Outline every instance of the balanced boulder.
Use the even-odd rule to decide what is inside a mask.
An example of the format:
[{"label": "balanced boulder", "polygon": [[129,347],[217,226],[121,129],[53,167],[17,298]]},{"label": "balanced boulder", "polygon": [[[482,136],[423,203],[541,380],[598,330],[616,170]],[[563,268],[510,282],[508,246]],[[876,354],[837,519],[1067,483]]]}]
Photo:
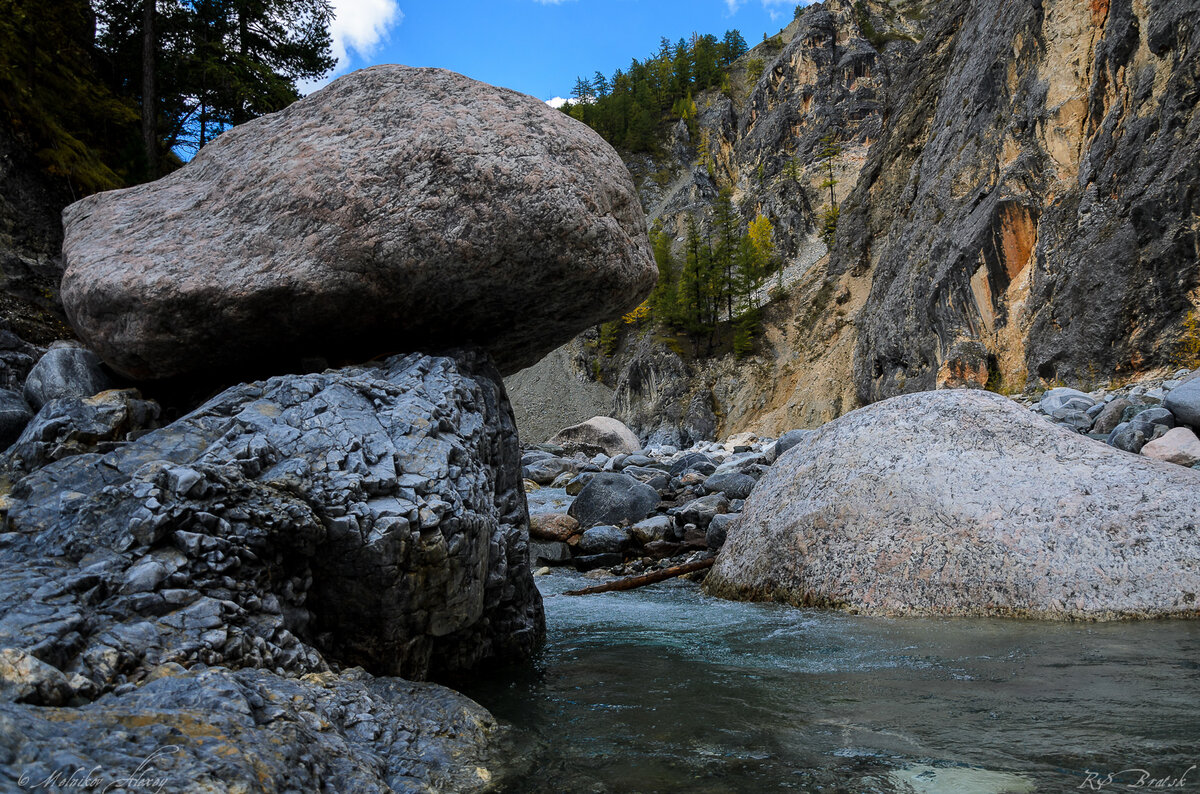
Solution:
[{"label": "balanced boulder", "polygon": [[1007,399],[984,391],[940,391],[906,395],[859,409],[817,430],[809,442],[790,451],[759,481],[703,586],[710,594],[739,599],[777,600],[799,605],[835,606],[881,614],[961,614],[1093,619],[1164,616],[1197,616],[1200,572],[1200,473],[1143,457],[1134,457],[1047,423]]},{"label": "balanced boulder", "polygon": [[591,129],[536,99],[441,70],[389,65],[354,72],[279,112],[237,126],[206,146],[185,167],[156,182],[88,197],[65,210],[63,305],[79,336],[113,368],[136,379],[154,379],[208,372],[264,374],[306,359],[323,358],[335,364],[398,351],[427,350],[474,342],[485,347],[505,374],[529,365],[579,332],[636,306],[651,291],[657,275],[636,190],[618,154]]}]

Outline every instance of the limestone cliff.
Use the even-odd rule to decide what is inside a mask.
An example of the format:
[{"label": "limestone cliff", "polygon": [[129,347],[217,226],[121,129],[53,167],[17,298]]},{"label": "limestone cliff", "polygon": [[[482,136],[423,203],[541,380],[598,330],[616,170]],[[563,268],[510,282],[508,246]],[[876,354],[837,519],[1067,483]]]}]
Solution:
[{"label": "limestone cliff", "polygon": [[[828,1],[809,7],[775,38],[756,47],[734,66],[728,92],[698,96],[698,135],[679,125],[672,132],[670,163],[629,158],[650,216],[678,231],[688,212],[705,218],[720,186],[730,186],[745,221],[761,211],[774,222],[779,249],[787,258],[788,297],[770,303],[754,356],[670,361],[670,351],[650,337],[625,342],[615,356],[596,367],[616,389],[613,412],[647,437],[660,431],[655,411],[675,422],[696,399],[710,403],[719,436],[748,429],[774,434],[791,427],[817,425],[859,405],[904,392],[961,385],[1019,390],[1043,382],[1089,383],[1175,364],[1181,360],[1188,312],[1200,302],[1200,118],[1200,33],[1185,2],[936,0]],[[827,252],[814,231],[831,198],[816,157],[820,139],[832,131],[843,149],[833,169],[840,220],[832,252]],[[763,61],[762,77],[750,82],[753,60]],[[660,371],[647,372],[646,360],[666,360]]]}]

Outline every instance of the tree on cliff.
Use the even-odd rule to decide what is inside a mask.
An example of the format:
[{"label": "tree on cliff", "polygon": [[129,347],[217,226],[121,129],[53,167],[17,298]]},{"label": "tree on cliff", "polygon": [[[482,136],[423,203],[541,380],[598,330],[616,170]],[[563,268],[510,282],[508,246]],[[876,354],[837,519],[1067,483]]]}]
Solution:
[{"label": "tree on cliff", "polygon": [[687,107],[695,108],[694,102],[685,99],[703,90],[720,86],[726,78],[726,69],[747,50],[745,40],[737,30],[729,30],[722,41],[711,35],[695,34],[672,45],[668,39],[662,38],[657,52],[644,61],[633,60],[627,72],[617,70],[607,82],[599,72],[593,80],[578,79],[572,92],[574,101],[563,105],[562,111],[592,127],[612,144],[633,151],[653,151],[665,124],[680,118]]},{"label": "tree on cliff", "polygon": [[820,148],[816,159],[827,172],[826,178],[821,183],[820,188],[829,188],[830,206],[822,212],[821,236],[827,248],[832,248],[838,222],[839,210],[835,197],[834,188],[838,183],[834,170],[834,163],[842,153],[842,147],[838,142],[834,133],[829,133],[820,139]]}]

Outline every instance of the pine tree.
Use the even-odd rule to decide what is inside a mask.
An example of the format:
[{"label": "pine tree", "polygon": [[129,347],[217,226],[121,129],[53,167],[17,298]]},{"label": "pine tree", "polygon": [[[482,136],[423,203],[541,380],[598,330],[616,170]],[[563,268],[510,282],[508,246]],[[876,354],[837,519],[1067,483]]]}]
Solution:
[{"label": "pine tree", "polygon": [[[754,251],[754,266],[757,272],[765,274],[773,267],[775,257],[774,228],[769,219],[760,214],[750,223],[748,232]],[[781,265],[778,270],[778,286],[781,290],[783,286],[783,269]]]},{"label": "pine tree", "polygon": [[608,81],[601,72],[596,71],[593,78],[591,86],[593,94],[596,98],[601,99],[608,96],[610,89],[610,85]]},{"label": "pine tree", "polygon": [[726,31],[720,51],[720,63],[723,68],[727,68],[736,60],[748,51],[747,44],[740,31],[734,29]]},{"label": "pine tree", "polygon": [[672,236],[663,229],[661,221],[656,222],[650,233],[653,252],[659,275],[658,281],[649,299],[650,309],[655,320],[665,326],[675,326],[680,322],[678,300],[679,277],[672,253]]},{"label": "pine tree", "polygon": [[829,133],[820,139],[820,147],[816,160],[827,169],[827,176],[819,187],[829,189],[830,205],[822,214],[821,236],[827,248],[832,248],[836,234],[839,211],[835,196],[834,188],[838,183],[834,170],[834,162],[842,153],[842,148],[838,142],[834,133]]},{"label": "pine tree", "polygon": [[732,203],[732,191],[728,188],[721,190],[714,208],[713,224],[716,235],[716,244],[714,248],[714,267],[719,274],[718,289],[718,300],[724,300],[727,321],[732,321],[733,317],[735,290],[735,270],[739,236],[739,219]]}]

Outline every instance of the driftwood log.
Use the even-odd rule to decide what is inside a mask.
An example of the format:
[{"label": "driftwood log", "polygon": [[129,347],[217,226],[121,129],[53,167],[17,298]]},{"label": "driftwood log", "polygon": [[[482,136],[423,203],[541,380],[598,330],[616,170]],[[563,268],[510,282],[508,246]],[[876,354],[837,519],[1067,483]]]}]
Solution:
[{"label": "driftwood log", "polygon": [[630,590],[712,567],[715,558],[710,558],[680,565],[636,576],[625,578],[586,588],[564,592],[563,595],[574,596],[593,594],[606,592]]}]

